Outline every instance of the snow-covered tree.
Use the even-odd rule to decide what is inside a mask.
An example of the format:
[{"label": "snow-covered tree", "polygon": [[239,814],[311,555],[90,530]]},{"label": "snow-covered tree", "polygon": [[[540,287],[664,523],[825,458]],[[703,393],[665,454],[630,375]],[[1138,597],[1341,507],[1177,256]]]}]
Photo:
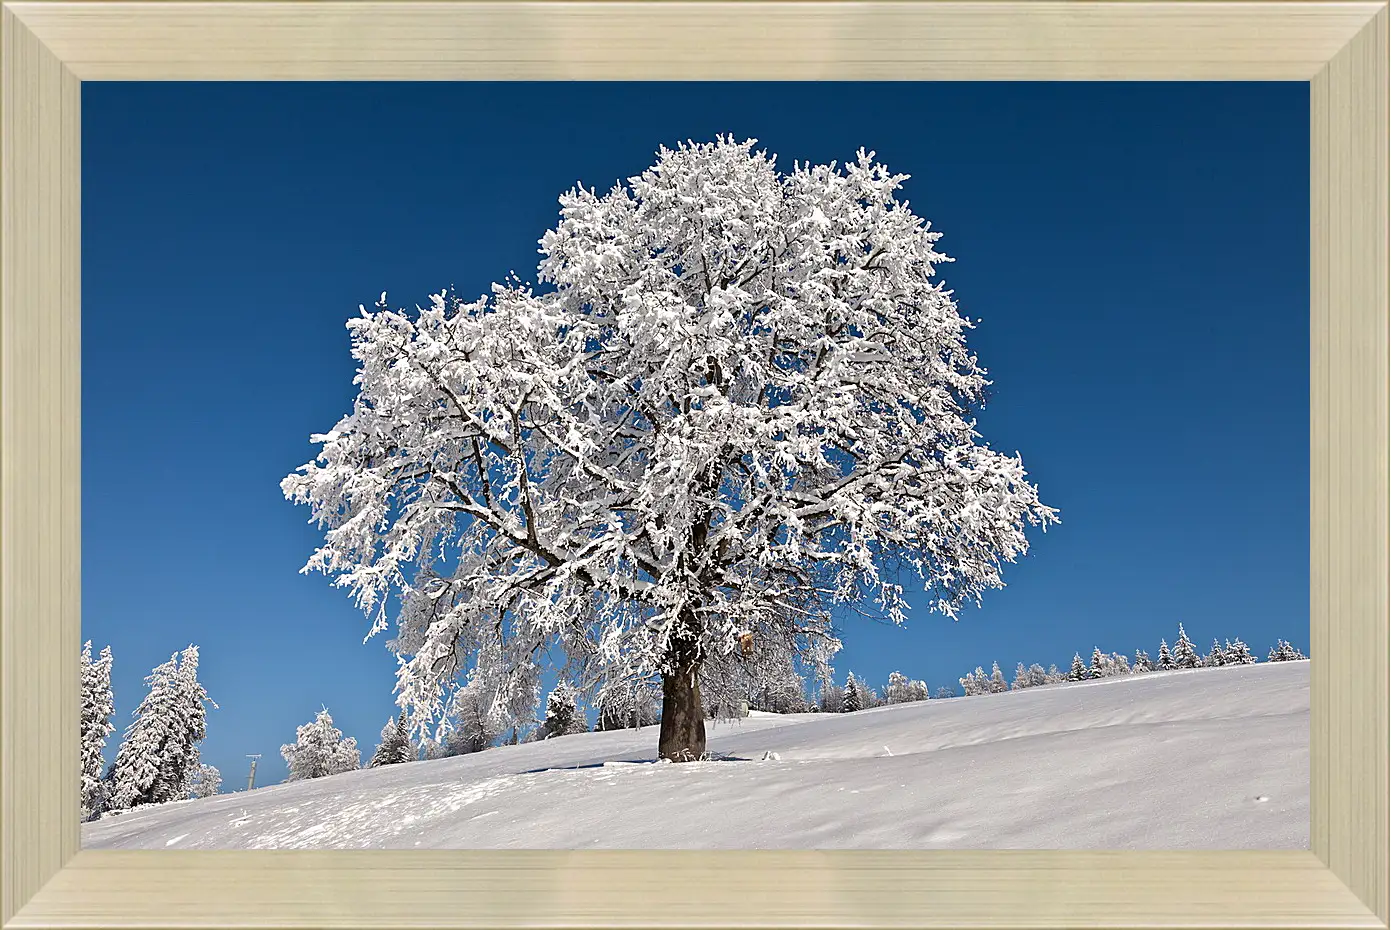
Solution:
[{"label": "snow-covered tree", "polygon": [[108,809],[123,810],[137,806],[183,799],[188,797],[201,766],[198,744],[206,735],[206,704],[213,704],[197,677],[199,654],[198,647],[191,645],[154,669],[145,680],[148,690],[125,732],[114,763]]},{"label": "snow-covered tree", "polygon": [[219,769],[209,764],[202,763],[192,785],[189,796],[193,798],[206,798],[214,796],[220,793],[222,781]]},{"label": "snow-covered tree", "polygon": [[1088,668],[1083,662],[1079,653],[1075,653],[1070,669],[1067,675],[1067,680],[1074,682],[1084,680],[1088,677]]},{"label": "snow-covered tree", "polygon": [[[1056,664],[1050,664],[1048,672],[1046,674],[1045,683],[1058,683],[1067,680],[1067,676],[1059,670]],[[1077,657],[1079,661],[1081,657]]]},{"label": "snow-covered tree", "polygon": [[288,781],[316,778],[354,770],[360,766],[360,755],[355,737],[345,737],[334,725],[330,713],[323,707],[314,720],[298,727],[295,742],[280,747],[289,769]]},{"label": "snow-covered tree", "polygon": [[925,701],[930,699],[930,691],[926,682],[922,680],[912,680],[909,684],[909,701]]},{"label": "snow-covered tree", "polygon": [[962,687],[964,696],[972,696],[989,693],[989,676],[979,665],[975,670],[959,680]]},{"label": "snow-covered tree", "polygon": [[1166,641],[1162,639],[1157,655],[1155,667],[1159,670],[1169,670],[1175,668],[1172,655]]},{"label": "snow-covered tree", "polygon": [[1278,639],[1276,647],[1272,648],[1268,654],[1268,661],[1273,662],[1302,660],[1306,658],[1298,649],[1283,639]]},{"label": "snow-covered tree", "polygon": [[851,713],[863,709],[865,705],[865,697],[862,685],[853,673],[849,673],[843,695],[842,712]]},{"label": "snow-covered tree", "polygon": [[1037,663],[1032,663],[1027,670],[1028,687],[1038,687],[1049,683],[1048,674],[1042,666]]},{"label": "snow-covered tree", "polygon": [[956,695],[953,690],[944,686],[938,688],[936,695],[936,699],[945,699],[954,698]]},{"label": "snow-covered tree", "polygon": [[988,683],[989,693],[1002,693],[1009,690],[1009,686],[997,662],[992,662],[992,669]]},{"label": "snow-covered tree", "polygon": [[1143,673],[1153,671],[1154,667],[1146,650],[1141,649],[1137,649],[1135,655],[1135,660],[1133,666],[1133,672],[1138,673]]},{"label": "snow-covered tree", "polygon": [[910,680],[900,672],[894,671],[889,674],[887,683],[884,690],[884,701],[888,704],[896,704],[908,702],[913,699],[909,696]]},{"label": "snow-covered tree", "polygon": [[1014,676],[1010,686],[1012,690],[1021,690],[1031,686],[1028,670],[1022,662],[1018,662],[1016,668]]},{"label": "snow-covered tree", "polygon": [[113,730],[114,699],[111,684],[112,653],[109,646],[103,648],[97,660],[93,661],[91,651],[91,641],[87,641],[82,648],[80,674],[81,779],[80,816],[85,822],[100,812],[105,800],[102,778],[106,740]]},{"label": "snow-covered tree", "polygon": [[1112,661],[1111,657],[1101,652],[1098,646],[1094,648],[1087,674],[1087,678],[1096,679],[1107,677],[1112,674]]},{"label": "snow-covered tree", "polygon": [[1188,638],[1181,623],[1179,629],[1179,636],[1174,645],[1172,655],[1173,667],[1180,669],[1188,669],[1197,668],[1202,665],[1202,659],[1196,652],[1194,645]]},{"label": "snow-covered tree", "polygon": [[950,615],[1002,582],[1001,569],[1027,551],[1026,528],[1055,522],[1020,462],[979,443],[975,416],[989,381],[965,342],[969,323],[936,275],[938,236],[897,196],[903,181],[864,152],[845,165],[796,165],[786,174],[752,144],[723,139],[661,150],[654,166],[604,194],[578,187],[561,197],[560,223],[541,238],[538,290],[513,279],[472,303],[443,292],[415,311],[392,311],[384,298],[349,323],[358,391],[351,413],[313,441],[323,445],[318,457],[281,482],[286,497],[306,504],[327,533],[308,565],[351,589],[376,633],[389,625],[388,605],[398,603],[399,698],[421,728],[444,712],[448,692],[487,646],[500,676],[534,677],[538,658],[550,654],[664,677],[659,754],[668,759],[700,758],[706,749],[699,680],[706,657],[728,650],[747,632],[793,649],[807,662],[832,649],[832,610],[863,609],[903,623],[907,604],[899,567],[916,574],[929,592],[928,608]]},{"label": "snow-covered tree", "polygon": [[1226,645],[1226,663],[1233,665],[1243,665],[1256,663],[1257,659],[1250,651],[1249,647],[1238,637]]},{"label": "snow-covered tree", "polygon": [[598,709],[596,730],[609,730],[650,726],[658,723],[657,706],[658,696],[647,681],[612,683],[609,688],[600,694],[597,701]]},{"label": "snow-covered tree", "polygon": [[829,713],[842,713],[844,704],[844,689],[832,682],[826,681],[821,686],[818,704],[820,712]]},{"label": "snow-covered tree", "polygon": [[1115,675],[1129,675],[1132,671],[1128,658],[1124,654],[1118,653],[1113,653],[1110,657],[1110,674]]},{"label": "snow-covered tree", "polygon": [[388,719],[381,732],[379,744],[369,763],[369,767],[379,767],[385,765],[405,763],[416,759],[418,750],[411,741],[404,713],[399,713],[396,717]]},{"label": "snow-covered tree", "polygon": [[560,680],[549,694],[546,705],[546,714],[541,729],[541,739],[587,732],[588,725],[578,706],[576,689],[567,681]]}]

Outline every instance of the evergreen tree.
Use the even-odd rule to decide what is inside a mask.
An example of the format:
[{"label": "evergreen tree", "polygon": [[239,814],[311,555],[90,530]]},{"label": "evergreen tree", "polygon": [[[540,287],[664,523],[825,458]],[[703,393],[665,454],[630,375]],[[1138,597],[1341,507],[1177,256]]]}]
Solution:
[{"label": "evergreen tree", "polygon": [[1046,674],[1045,683],[1058,683],[1066,680],[1066,675],[1059,670],[1056,664],[1050,664],[1049,670]]},{"label": "evergreen tree", "polygon": [[930,697],[930,692],[928,686],[925,681],[919,680],[914,680],[909,683],[909,701],[927,701]]},{"label": "evergreen tree", "polygon": [[1094,679],[1105,677],[1110,674],[1109,667],[1110,664],[1109,657],[1102,653],[1098,647],[1095,647],[1092,655],[1087,677]]},{"label": "evergreen tree", "polygon": [[894,671],[889,675],[884,694],[885,703],[890,704],[906,703],[913,699],[911,695],[911,684],[908,678],[900,672]]},{"label": "evergreen tree", "polygon": [[189,796],[194,799],[211,797],[220,793],[222,780],[219,770],[214,766],[205,763],[200,765],[199,770],[191,789]]},{"label": "evergreen tree", "polygon": [[828,713],[842,713],[844,708],[844,689],[829,680],[822,684],[819,704],[821,712]]},{"label": "evergreen tree", "polygon": [[105,744],[114,727],[111,719],[114,713],[114,701],[111,685],[112,654],[109,646],[103,648],[97,661],[93,662],[91,655],[91,641],[84,644],[81,656],[81,700],[80,715],[81,737],[81,781],[80,814],[82,821],[93,819],[102,805],[104,793],[102,780]]},{"label": "evergreen tree", "polygon": [[1128,658],[1124,655],[1119,653],[1113,653],[1110,657],[1110,673],[1114,675],[1126,675],[1131,674],[1131,669]]},{"label": "evergreen tree", "polygon": [[379,767],[385,765],[405,763],[413,760],[416,756],[416,749],[412,745],[403,710],[394,718],[389,718],[381,732],[381,740],[369,763],[369,767]]},{"label": "evergreen tree", "polygon": [[587,731],[587,723],[578,708],[576,691],[568,682],[560,680],[547,698],[545,719],[542,725],[541,739],[545,739]]},{"label": "evergreen tree", "polygon": [[956,695],[953,690],[944,686],[938,688],[936,695],[936,699],[945,699],[954,698]]},{"label": "evergreen tree", "polygon": [[1031,683],[1028,671],[1022,662],[1018,662],[1016,668],[1013,680],[1011,683],[1011,690],[1021,690],[1030,687]]},{"label": "evergreen tree", "polygon": [[1167,643],[1162,638],[1157,657],[1156,668],[1159,670],[1169,670],[1175,668],[1174,662]]},{"label": "evergreen tree", "polygon": [[1181,623],[1179,629],[1179,636],[1173,648],[1172,659],[1174,667],[1180,669],[1191,669],[1201,667],[1202,661],[1195,650],[1193,643],[1188,638]]},{"label": "evergreen tree", "polygon": [[990,693],[1001,693],[1009,690],[1008,684],[997,662],[992,662],[992,671],[989,680],[988,687]]},{"label": "evergreen tree", "polygon": [[360,755],[355,738],[345,737],[334,725],[330,713],[323,707],[314,720],[297,728],[296,743],[282,745],[281,752],[289,768],[287,782],[328,776],[357,769],[360,764]]},{"label": "evergreen tree", "polygon": [[1049,679],[1048,674],[1040,664],[1034,663],[1029,666],[1027,674],[1030,688],[1044,685],[1049,683]]},{"label": "evergreen tree", "polygon": [[1268,661],[1274,662],[1302,660],[1306,658],[1298,649],[1288,642],[1282,639],[1278,639],[1276,648],[1271,649],[1268,655]]},{"label": "evergreen tree", "polygon": [[865,701],[862,686],[852,673],[848,673],[847,682],[844,691],[842,712],[847,713],[857,712],[865,707]]},{"label": "evergreen tree", "polygon": [[1250,651],[1249,647],[1239,637],[1228,644],[1227,655],[1227,664],[1243,665],[1256,663],[1257,659]]},{"label": "evergreen tree", "polygon": [[149,690],[135,712],[134,719],[127,729],[115,759],[109,810],[123,810],[146,804],[160,803],[187,798],[201,766],[197,745],[206,735],[205,703],[212,703],[197,678],[198,648],[191,645],[153,670],[145,680]]},{"label": "evergreen tree", "polygon": [[1226,651],[1216,638],[1214,638],[1210,651],[1203,660],[1204,667],[1220,667],[1226,664]]},{"label": "evergreen tree", "polygon": [[1067,675],[1067,680],[1074,682],[1083,680],[1088,677],[1088,671],[1078,653],[1075,653],[1070,670]]},{"label": "evergreen tree", "polygon": [[979,665],[975,670],[959,680],[962,687],[964,696],[973,696],[988,693],[989,687],[988,676]]},{"label": "evergreen tree", "polygon": [[1154,667],[1147,652],[1141,649],[1137,649],[1133,666],[1134,673],[1143,673],[1152,671]]}]

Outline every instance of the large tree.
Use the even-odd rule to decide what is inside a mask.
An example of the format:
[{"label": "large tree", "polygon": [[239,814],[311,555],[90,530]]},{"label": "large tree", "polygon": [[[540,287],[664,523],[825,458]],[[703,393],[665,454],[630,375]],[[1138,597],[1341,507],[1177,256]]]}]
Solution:
[{"label": "large tree", "polygon": [[80,815],[83,820],[89,820],[99,813],[105,801],[103,780],[104,752],[107,738],[113,730],[114,701],[111,683],[112,654],[109,646],[103,648],[97,660],[92,659],[90,640],[83,645],[80,670],[81,686],[80,724],[81,728],[81,780]]},{"label": "large tree", "polygon": [[216,707],[198,678],[199,647],[191,645],[160,665],[145,679],[148,689],[124,734],[113,765],[109,809],[118,810],[188,798],[201,768],[198,745],[206,736],[206,703]]},{"label": "large tree", "polygon": [[786,174],[750,142],[723,140],[660,150],[655,166],[604,193],[578,186],[561,197],[560,223],[541,238],[538,288],[512,278],[472,303],[443,292],[415,311],[393,311],[384,299],[348,324],[358,370],[353,410],[322,436],[320,455],[281,482],[286,497],[306,504],[328,532],[307,565],[351,589],[379,632],[397,612],[398,700],[422,729],[446,711],[449,694],[476,655],[488,653],[521,693],[533,692],[538,662],[558,647],[586,685],[659,674],[664,692],[658,754],[677,761],[704,755],[701,667],[752,640],[783,644],[814,665],[835,652],[831,611],[861,609],[902,623],[907,605],[900,581],[905,570],[924,582],[928,607],[949,615],[1002,583],[1001,567],[1027,551],[1026,527],[1054,521],[1018,459],[985,446],[973,418],[990,382],[964,340],[970,323],[935,273],[939,236],[897,196],[903,181],[864,152],[846,165],[796,165]]}]

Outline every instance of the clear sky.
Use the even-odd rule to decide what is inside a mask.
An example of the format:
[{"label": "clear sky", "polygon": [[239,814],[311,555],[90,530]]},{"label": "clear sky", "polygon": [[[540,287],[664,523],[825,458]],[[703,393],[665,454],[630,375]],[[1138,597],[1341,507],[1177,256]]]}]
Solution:
[{"label": "clear sky", "polygon": [[323,704],[369,756],[392,709],[395,660],[345,594],[320,575],[297,574],[321,537],[277,483],[316,452],[307,440],[351,408],[353,366],[344,322],[386,289],[394,306],[410,306],[448,285],[476,295],[511,271],[534,281],[537,238],[556,220],[557,196],[577,181],[604,189],[650,165],[658,145],[728,133],[758,139],[784,163],[850,159],[861,145],[910,179],[905,194],[956,262],[939,268],[966,315],[983,321],[970,340],[995,383],[980,429],[992,447],[1021,453],[1044,502],[1061,510],[1062,521],[1004,574],[1008,585],[953,621],[920,611],[902,628],[852,622],[836,668],[879,684],[896,668],[937,688],[990,661],[1067,665],[1074,652],[1154,650],[1182,623],[1203,652],[1214,637],[1245,639],[1262,658],[1278,636],[1308,646],[1308,84],[86,84],[83,91],[83,637],[113,648],[117,735],[128,723],[150,669],[192,641],[202,647],[202,678],[215,702],[203,751],[231,788],[244,787],[248,753],[262,753],[258,785],[284,779],[279,749]]}]

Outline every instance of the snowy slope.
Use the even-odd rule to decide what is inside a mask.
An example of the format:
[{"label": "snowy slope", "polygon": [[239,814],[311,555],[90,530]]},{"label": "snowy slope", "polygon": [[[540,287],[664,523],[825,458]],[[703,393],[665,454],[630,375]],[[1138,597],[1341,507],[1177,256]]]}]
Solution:
[{"label": "snowy slope", "polygon": [[582,734],[455,758],[386,767],[128,812],[82,827],[87,848],[1227,848],[1308,848],[1309,772],[1308,662],[1292,662],[1114,678],[986,696],[891,706],[845,715],[761,715],[711,726],[710,750],[727,761],[654,765],[656,729]]}]

